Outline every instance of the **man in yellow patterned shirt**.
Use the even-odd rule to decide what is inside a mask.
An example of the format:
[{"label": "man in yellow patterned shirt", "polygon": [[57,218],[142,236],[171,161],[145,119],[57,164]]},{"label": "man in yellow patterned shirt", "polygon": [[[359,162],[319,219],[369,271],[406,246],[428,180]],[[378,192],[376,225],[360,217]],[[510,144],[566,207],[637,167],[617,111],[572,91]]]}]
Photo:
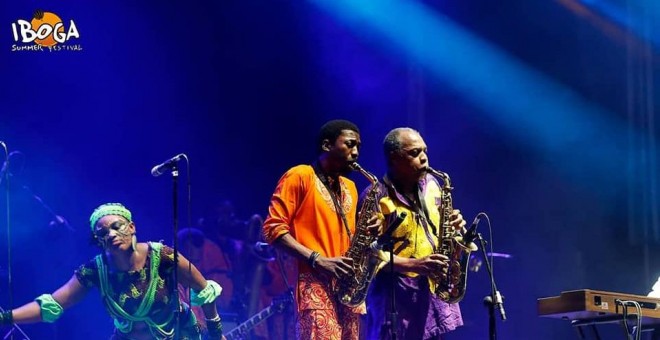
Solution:
[{"label": "man in yellow patterned shirt", "polygon": [[[394,275],[397,319],[396,331],[399,339],[441,339],[441,334],[448,332],[463,324],[459,304],[448,304],[431,294],[428,276],[433,273],[441,273],[446,270],[448,257],[433,252],[438,242],[438,232],[440,217],[438,207],[440,203],[441,191],[439,184],[433,176],[427,173],[428,161],[426,144],[418,132],[410,128],[397,128],[388,133],[384,141],[384,150],[387,163],[387,174],[377,185],[381,186],[382,200],[388,202],[394,212],[391,216],[396,216],[403,212],[407,213],[405,219],[391,234],[394,245],[394,274],[390,273],[389,265],[380,271],[373,281],[367,299],[366,331],[368,339],[384,339],[389,338],[386,320],[390,307],[390,286]],[[448,223],[456,229],[462,229],[466,223],[459,210],[453,210]]]}]

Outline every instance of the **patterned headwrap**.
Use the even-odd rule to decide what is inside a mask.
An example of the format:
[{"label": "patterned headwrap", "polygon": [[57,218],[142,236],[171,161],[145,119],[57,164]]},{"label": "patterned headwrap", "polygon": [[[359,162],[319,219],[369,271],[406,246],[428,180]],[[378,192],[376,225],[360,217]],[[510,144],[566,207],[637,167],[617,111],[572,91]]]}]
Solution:
[{"label": "patterned headwrap", "polygon": [[107,203],[103,204],[96,208],[90,217],[90,226],[93,233],[94,228],[99,219],[105,216],[110,215],[115,215],[123,217],[130,222],[132,221],[132,215],[130,211],[120,203]]}]

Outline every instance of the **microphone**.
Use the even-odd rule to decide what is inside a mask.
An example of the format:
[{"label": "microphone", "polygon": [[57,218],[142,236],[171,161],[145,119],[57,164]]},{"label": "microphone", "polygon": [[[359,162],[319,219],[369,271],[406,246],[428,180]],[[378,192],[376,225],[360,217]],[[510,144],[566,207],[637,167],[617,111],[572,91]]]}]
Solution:
[{"label": "microphone", "polygon": [[494,296],[495,296],[495,300],[493,302],[493,296],[489,295],[484,298],[483,302],[485,306],[489,306],[491,305],[497,308],[500,314],[503,321],[506,321],[506,314],[504,310],[503,303],[503,298],[499,291],[496,290]]},{"label": "microphone", "polygon": [[505,311],[503,305],[503,298],[498,290],[495,293],[495,303],[500,313],[502,321],[506,321],[507,318],[506,317]]},{"label": "microphone", "polygon": [[43,199],[32,191],[27,185],[23,185],[22,189],[26,190],[41,206],[54,218],[48,223],[50,227],[64,226],[71,231],[76,231],[63,216],[57,214],[52,210],[50,206],[45,203]]},{"label": "microphone", "polygon": [[61,225],[68,224],[66,220],[61,216],[59,215],[55,215],[53,219],[49,222],[49,226],[53,227],[57,225]]},{"label": "microphone", "polygon": [[390,241],[392,232],[397,229],[402,223],[407,216],[407,212],[400,212],[396,218],[389,226],[386,232],[379,236],[376,240],[371,243],[370,248],[375,251],[380,250]]},{"label": "microphone", "polygon": [[3,163],[1,168],[0,169],[0,182],[5,176],[6,171],[7,173],[8,167],[8,163],[6,159]]},{"label": "microphone", "polygon": [[480,221],[481,215],[482,214],[478,214],[472,223],[463,236],[463,240],[466,245],[471,243],[476,239],[478,235],[476,231],[478,225]]},{"label": "microphone", "polygon": [[[22,152],[21,152],[17,150],[10,152],[7,156],[0,169],[0,184],[5,178],[6,177],[10,177],[15,175],[11,173],[11,172],[9,168],[9,159],[13,156],[18,154],[22,154]],[[0,143],[4,145],[0,140]]]},{"label": "microphone", "polygon": [[157,177],[165,173],[166,171],[172,169],[176,162],[177,162],[182,158],[186,157],[186,155],[182,153],[171,158],[160,164],[153,167],[151,171],[152,176]]},{"label": "microphone", "polygon": [[75,230],[63,216],[59,215],[54,215],[54,219],[49,222],[49,227],[54,227],[63,226],[72,231],[76,231]]},{"label": "microphone", "polygon": [[258,241],[253,245],[252,249],[255,255],[260,259],[267,262],[273,261],[276,257],[276,255],[274,252],[274,247],[267,243]]},{"label": "microphone", "polygon": [[264,252],[269,251],[273,248],[272,247],[270,244],[263,242],[256,242],[253,247],[255,251],[259,251]]}]

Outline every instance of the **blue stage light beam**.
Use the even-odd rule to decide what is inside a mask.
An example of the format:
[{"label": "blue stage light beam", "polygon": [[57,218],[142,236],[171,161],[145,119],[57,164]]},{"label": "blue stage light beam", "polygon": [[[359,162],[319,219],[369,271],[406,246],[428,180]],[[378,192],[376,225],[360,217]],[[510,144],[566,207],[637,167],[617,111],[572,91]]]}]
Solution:
[{"label": "blue stage light beam", "polygon": [[584,177],[586,172],[607,177],[625,167],[628,135],[627,122],[614,118],[612,113],[586,100],[574,91],[532,68],[488,42],[470,33],[442,14],[434,11],[417,1],[392,0],[388,1],[354,0],[310,0],[315,4],[353,29],[358,34],[376,34],[385,48],[394,48],[423,65],[433,75],[441,79],[489,116],[493,122],[506,129],[506,135],[514,136],[524,146],[534,148],[563,170],[574,170]]},{"label": "blue stage light beam", "polygon": [[656,48],[660,48],[660,2],[656,0],[647,0],[637,1],[631,4],[630,8],[625,8],[609,0],[575,0],[597,12],[608,20],[632,32],[636,36],[651,43]]}]

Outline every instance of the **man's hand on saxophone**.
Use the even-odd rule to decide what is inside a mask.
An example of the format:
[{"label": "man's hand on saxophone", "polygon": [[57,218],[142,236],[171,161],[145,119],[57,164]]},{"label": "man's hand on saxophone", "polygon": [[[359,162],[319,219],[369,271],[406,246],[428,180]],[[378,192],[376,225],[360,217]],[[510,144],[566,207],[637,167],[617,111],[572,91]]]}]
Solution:
[{"label": "man's hand on saxophone", "polygon": [[[463,237],[465,237],[467,232],[466,226],[466,222],[458,209],[454,209],[452,213],[449,218],[449,224],[453,229],[459,233],[455,239],[457,239],[457,242],[470,251],[475,251],[478,249],[476,244],[472,242],[472,239],[468,240],[464,240]],[[467,236],[466,239],[470,239]]]},{"label": "man's hand on saxophone", "polygon": [[415,258],[406,258],[395,256],[395,270],[399,272],[406,272],[415,273],[426,276],[432,274],[436,275],[440,272],[444,273],[448,266],[448,257],[441,254],[434,253],[419,259]]},{"label": "man's hand on saxophone", "polygon": [[449,215],[449,219],[448,223],[457,231],[461,231],[460,232],[462,236],[466,231],[466,222],[458,209],[454,209],[450,216]]},{"label": "man's hand on saxophone", "polygon": [[[315,262],[314,268],[323,273],[339,279],[355,274],[353,266],[353,259],[345,256],[339,257],[329,258],[321,256],[318,256]],[[383,224],[383,217],[379,214],[375,214],[370,217],[367,223],[367,232],[371,235],[378,235],[382,232]]]},{"label": "man's hand on saxophone", "polygon": [[429,276],[431,274],[437,275],[437,273],[445,273],[448,266],[448,256],[435,253],[421,258],[408,258],[396,256],[394,262],[395,271],[402,272],[414,273],[425,276]]},{"label": "man's hand on saxophone", "polygon": [[353,264],[353,259],[346,257],[330,257],[318,256],[314,268],[321,273],[339,279],[346,277],[350,275],[354,275]]},{"label": "man's hand on saxophone", "polygon": [[379,213],[380,214],[375,214],[371,216],[371,217],[368,221],[367,232],[371,235],[380,235],[384,232],[383,223],[384,219],[383,215]]}]

